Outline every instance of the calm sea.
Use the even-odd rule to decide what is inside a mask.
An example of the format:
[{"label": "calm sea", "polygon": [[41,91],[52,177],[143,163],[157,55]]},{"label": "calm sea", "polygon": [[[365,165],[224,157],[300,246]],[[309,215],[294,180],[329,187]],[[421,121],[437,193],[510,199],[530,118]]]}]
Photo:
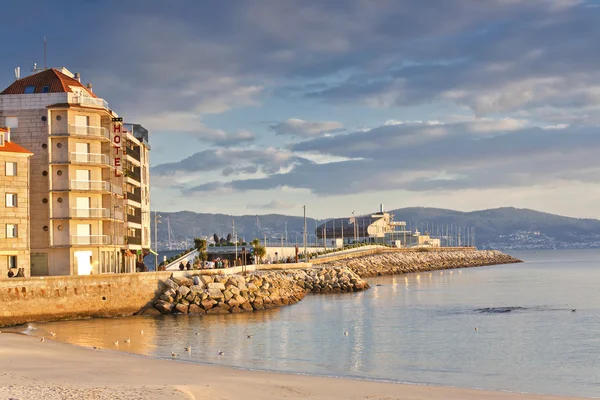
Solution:
[{"label": "calm sea", "polygon": [[[56,339],[84,346],[97,346],[169,359],[172,350],[188,361],[256,369],[495,390],[600,397],[600,250],[513,252],[527,263],[521,264],[415,274],[369,279],[373,289],[363,293],[336,295],[310,295],[296,305],[275,310],[235,315],[194,317],[180,316],[105,319],[32,325],[34,335],[47,335],[50,330],[58,333]],[[191,354],[184,351],[185,346],[192,346]],[[131,338],[131,344],[124,344],[124,338]],[[121,340],[118,348],[113,345],[114,340]]]}]

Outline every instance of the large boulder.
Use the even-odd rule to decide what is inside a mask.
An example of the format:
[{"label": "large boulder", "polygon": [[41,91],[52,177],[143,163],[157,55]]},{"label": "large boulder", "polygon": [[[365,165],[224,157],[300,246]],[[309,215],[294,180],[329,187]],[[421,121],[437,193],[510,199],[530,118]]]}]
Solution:
[{"label": "large boulder", "polygon": [[189,288],[192,293],[199,293],[203,292],[203,285],[194,285]]},{"label": "large boulder", "polygon": [[253,311],[253,307],[252,306],[249,302],[245,302],[240,305],[241,309],[247,312],[252,311]]},{"label": "large boulder", "polygon": [[168,288],[176,290],[179,286],[179,285],[172,280],[170,279],[168,279],[164,281],[164,283]]},{"label": "large boulder", "polygon": [[189,310],[189,306],[184,304],[177,304],[175,308],[176,308],[177,312],[185,314],[187,314]]},{"label": "large boulder", "polygon": [[230,290],[225,290],[223,293],[223,294],[225,301],[227,301],[231,299],[234,295],[233,294]]},{"label": "large boulder", "polygon": [[214,299],[223,299],[224,297],[222,290],[209,288],[208,290],[207,288],[208,296],[209,298]]},{"label": "large boulder", "polygon": [[223,283],[219,282],[215,282],[211,283],[208,283],[207,286],[208,289],[217,289],[222,291],[225,290],[225,286]]},{"label": "large boulder", "polygon": [[199,306],[195,304],[191,304],[189,307],[189,313],[192,314],[204,314],[205,312],[205,310]]},{"label": "large boulder", "polygon": [[175,305],[171,303],[164,301],[160,300],[156,302],[155,307],[161,314],[171,314],[174,309],[175,309]]},{"label": "large boulder", "polygon": [[179,286],[179,289],[178,287],[177,292],[183,297],[187,296],[190,291],[189,287],[185,286]]},{"label": "large boulder", "polygon": [[174,277],[172,280],[180,286],[188,286],[188,287],[193,285],[193,283],[192,279],[185,277]]},{"label": "large boulder", "polygon": [[209,283],[213,283],[214,281],[212,276],[206,275],[200,275],[199,278],[201,282],[205,285]]}]

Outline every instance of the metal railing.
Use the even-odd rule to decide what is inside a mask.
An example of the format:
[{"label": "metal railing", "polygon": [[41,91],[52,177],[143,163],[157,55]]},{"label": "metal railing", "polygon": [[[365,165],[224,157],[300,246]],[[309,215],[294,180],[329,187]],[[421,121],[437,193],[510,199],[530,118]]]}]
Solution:
[{"label": "metal railing", "polygon": [[70,208],[70,216],[73,218],[110,218],[110,209],[106,208]]},{"label": "metal railing", "polygon": [[126,199],[137,202],[137,203],[141,203],[141,196],[137,194],[129,192],[126,192]]},{"label": "metal railing", "polygon": [[101,107],[106,109],[110,109],[108,104],[104,99],[84,96],[73,96],[71,101],[75,104],[77,104],[89,106]]},{"label": "metal railing", "polygon": [[98,180],[70,180],[70,190],[81,190],[102,191],[111,191],[111,186],[109,182]]},{"label": "metal railing", "polygon": [[71,245],[105,245],[110,244],[111,240],[110,236],[106,235],[71,235]]},{"label": "metal railing", "polygon": [[99,138],[110,139],[110,135],[107,129],[102,127],[82,125],[69,124],[68,129],[68,134],[70,135],[83,136],[95,138]]},{"label": "metal railing", "polygon": [[127,222],[135,223],[140,224],[141,224],[141,215],[137,216],[135,215],[127,214]]},{"label": "metal railing", "polygon": [[125,152],[127,156],[131,156],[131,157],[139,162],[140,160],[141,162],[141,157],[140,152],[131,148],[127,147],[125,147]]},{"label": "metal railing", "polygon": [[104,154],[98,154],[79,152],[70,152],[69,155],[69,162],[74,163],[100,164],[104,164],[109,165],[109,159],[108,155]]},{"label": "metal railing", "polygon": [[139,173],[135,171],[131,170],[124,170],[124,172],[125,176],[126,176],[134,180],[134,181],[141,182],[141,178]]},{"label": "metal railing", "polygon": [[142,241],[141,237],[127,236],[127,244],[134,245],[141,245],[141,241]]}]

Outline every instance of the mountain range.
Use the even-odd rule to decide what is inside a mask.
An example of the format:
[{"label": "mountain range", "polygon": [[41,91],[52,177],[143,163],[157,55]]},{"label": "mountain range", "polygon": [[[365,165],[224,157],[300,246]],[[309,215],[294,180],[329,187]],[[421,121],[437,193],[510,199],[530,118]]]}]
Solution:
[{"label": "mountain range", "polygon": [[[470,236],[475,231],[475,240],[477,247],[487,249],[584,248],[600,248],[600,220],[572,218],[526,209],[508,207],[468,212],[434,208],[413,207],[397,209],[390,211],[396,221],[406,221],[411,230],[429,231],[433,235],[463,227],[463,244],[468,230]],[[211,237],[215,234],[222,237],[232,232],[232,222],[235,221],[235,228],[240,240],[251,240],[256,237],[279,243],[287,236],[288,243],[302,243],[304,221],[302,217],[276,214],[235,216],[223,214],[212,214],[183,211],[159,213],[161,222],[158,226],[159,249],[169,248],[169,235],[172,248],[185,248],[191,246],[195,237]],[[318,221],[307,217],[308,241],[314,243],[316,226],[325,220]]]}]

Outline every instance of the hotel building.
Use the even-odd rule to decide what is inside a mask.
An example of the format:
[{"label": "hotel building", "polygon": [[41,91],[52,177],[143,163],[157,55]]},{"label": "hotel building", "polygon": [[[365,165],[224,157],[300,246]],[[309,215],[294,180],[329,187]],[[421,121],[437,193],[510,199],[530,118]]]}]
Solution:
[{"label": "hotel building", "polygon": [[121,119],[109,106],[107,102],[93,93],[91,84],[82,85],[79,74],[73,74],[65,68],[35,70],[32,75],[17,80],[0,93],[0,125],[10,126],[12,141],[33,151],[30,169],[30,197],[31,205],[30,222],[31,276],[136,272],[136,262],[150,251],[149,222],[148,133],[138,125],[131,125],[128,130]]},{"label": "hotel building", "polygon": [[2,202],[0,212],[0,279],[16,276],[28,277],[30,273],[29,264],[30,253],[29,248],[29,159],[33,153],[16,144],[11,142],[10,129],[0,127],[0,198]]}]

